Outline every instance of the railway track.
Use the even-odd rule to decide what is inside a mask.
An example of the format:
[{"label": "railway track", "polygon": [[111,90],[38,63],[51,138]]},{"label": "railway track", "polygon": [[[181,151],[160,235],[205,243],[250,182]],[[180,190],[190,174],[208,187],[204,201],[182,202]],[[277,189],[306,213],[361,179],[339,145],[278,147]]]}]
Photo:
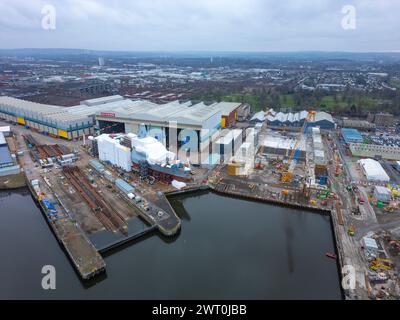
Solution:
[{"label": "railway track", "polygon": [[124,218],[108,203],[107,203],[97,191],[91,184],[83,172],[77,167],[63,167],[63,173],[68,180],[79,193],[82,197],[88,204],[99,220],[104,226],[105,228],[114,232],[118,230],[125,235],[127,235],[128,229],[127,225]]}]

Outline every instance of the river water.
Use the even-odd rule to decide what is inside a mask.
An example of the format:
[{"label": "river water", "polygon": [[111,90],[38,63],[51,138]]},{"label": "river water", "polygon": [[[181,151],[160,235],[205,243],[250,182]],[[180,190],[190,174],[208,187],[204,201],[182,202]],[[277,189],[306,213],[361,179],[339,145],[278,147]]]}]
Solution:
[{"label": "river water", "polygon": [[[182,229],[179,235],[171,239],[166,239],[154,233],[106,256],[107,274],[96,281],[82,283],[27,190],[0,193],[0,299],[240,299],[341,299],[340,283],[336,261],[325,257],[325,253],[335,251],[329,216],[259,203],[224,197],[210,193],[199,193],[171,198],[171,203],[182,220]],[[48,291],[42,289],[41,284],[42,277],[41,270],[44,265],[53,265],[56,269],[56,290]]]}]

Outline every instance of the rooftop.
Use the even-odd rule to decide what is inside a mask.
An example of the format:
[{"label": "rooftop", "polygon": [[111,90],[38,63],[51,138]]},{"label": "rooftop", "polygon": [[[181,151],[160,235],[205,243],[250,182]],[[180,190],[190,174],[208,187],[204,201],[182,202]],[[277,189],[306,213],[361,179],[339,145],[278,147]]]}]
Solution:
[{"label": "rooftop", "polygon": [[380,194],[391,194],[391,190],[389,188],[380,186],[375,186],[376,191]]},{"label": "rooftop", "polygon": [[62,122],[67,123],[92,122],[91,117],[96,115],[101,117],[101,113],[113,113],[118,117],[141,121],[150,121],[167,123],[173,121],[190,125],[199,126],[212,117],[222,116],[222,114],[228,114],[240,106],[242,103],[234,102],[223,102],[207,104],[203,102],[194,104],[190,101],[182,102],[178,100],[163,104],[158,104],[145,100],[136,100],[124,99],[121,95],[112,96],[82,101],[80,105],[69,107],[65,107],[41,104],[5,96],[0,97],[0,108],[17,116],[41,120],[52,123]]},{"label": "rooftop", "polygon": [[342,135],[346,142],[357,141],[363,141],[363,138],[359,131],[357,129],[349,128],[342,128],[341,131]]},{"label": "rooftop", "polygon": [[11,165],[14,163],[9,151],[7,145],[2,145],[4,146],[0,146],[0,165],[5,165],[9,164]]},{"label": "rooftop", "polygon": [[43,120],[43,121],[48,122],[83,122],[88,121],[86,115],[82,115],[71,113],[72,108],[70,108],[52,105],[41,104],[29,101],[5,96],[0,96],[0,110],[6,110],[13,113],[17,116]]},{"label": "rooftop", "polygon": [[216,105],[216,106],[221,112],[223,116],[227,116],[233,111],[242,105],[241,103],[233,102],[221,102]]},{"label": "rooftop", "polygon": [[0,146],[3,145],[7,144],[6,140],[4,136],[3,132],[0,131]]},{"label": "rooftop", "polygon": [[99,98],[86,100],[81,102],[81,105],[93,106],[118,101],[124,100],[124,98],[122,96],[118,95],[115,95],[111,96],[101,97]]}]

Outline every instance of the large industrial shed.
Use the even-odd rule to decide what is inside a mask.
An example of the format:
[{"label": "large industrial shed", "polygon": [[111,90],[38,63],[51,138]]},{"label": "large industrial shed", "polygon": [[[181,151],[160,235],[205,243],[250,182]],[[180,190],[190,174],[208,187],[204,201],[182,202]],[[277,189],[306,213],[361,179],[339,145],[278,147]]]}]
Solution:
[{"label": "large industrial shed", "polygon": [[382,157],[383,159],[394,160],[400,160],[400,149],[399,147],[380,145],[371,144],[357,143],[350,143],[349,148],[353,156],[364,157],[369,157],[373,158],[378,157]]},{"label": "large industrial shed", "polygon": [[71,112],[73,108],[67,108],[58,106],[41,104],[14,98],[5,96],[1,96],[0,99],[0,118],[17,123],[33,130],[49,134],[55,136],[67,139],[77,138],[83,134],[92,134],[93,120],[85,114],[87,111],[86,109],[84,114],[75,113]]},{"label": "large industrial shed", "polygon": [[313,122],[310,122],[310,126],[317,127],[321,128],[322,129],[330,130],[335,128],[335,123],[331,114],[322,111],[316,113]]},{"label": "large industrial shed", "polygon": [[366,177],[369,181],[389,182],[390,178],[385,171],[379,162],[375,160],[371,159],[362,159],[358,161],[359,165],[361,166]]},{"label": "large industrial shed", "polygon": [[222,102],[218,104],[218,108],[221,110],[221,126],[222,128],[226,128],[231,126],[235,124],[238,116],[238,111],[242,104],[241,103],[231,102]]},{"label": "large industrial shed", "polygon": [[[143,100],[134,100],[125,99],[120,95],[106,97],[82,101],[80,105],[68,107],[41,104],[4,96],[0,98],[0,118],[17,123],[33,130],[54,136],[69,139],[74,139],[84,135],[93,134],[95,126],[103,133],[138,133],[139,124],[145,124],[147,131],[165,144],[169,144],[169,127],[176,125],[178,132],[178,140],[185,144],[192,139],[197,139],[201,150],[209,146],[209,141],[217,135],[222,125],[227,126],[233,124],[236,120],[238,109],[247,105],[231,102],[224,102],[207,104],[203,102],[197,103],[175,101],[161,105]],[[196,136],[192,136],[194,131]]]},{"label": "large industrial shed", "polygon": [[175,126],[177,130],[178,139],[181,145],[197,139],[197,148],[203,150],[209,146],[209,142],[217,136],[221,126],[222,113],[218,103],[206,104],[202,102],[195,104],[188,102],[183,103],[176,101],[161,105],[142,100],[134,101],[127,100],[126,105],[115,108],[105,108],[95,116],[98,128],[103,132],[110,133],[110,129],[117,127],[119,132],[139,134],[139,125],[144,124],[147,132],[152,136],[156,137],[160,141],[166,146],[170,146],[169,128]]}]

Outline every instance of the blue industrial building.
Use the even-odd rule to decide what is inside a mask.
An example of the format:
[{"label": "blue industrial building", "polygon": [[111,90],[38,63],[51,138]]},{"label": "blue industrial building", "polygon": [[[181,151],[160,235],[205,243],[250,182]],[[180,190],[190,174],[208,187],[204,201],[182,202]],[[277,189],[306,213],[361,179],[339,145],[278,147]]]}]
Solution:
[{"label": "blue industrial building", "polygon": [[95,159],[93,159],[89,161],[90,166],[92,166],[95,170],[101,174],[105,171],[105,167],[97,160]]},{"label": "blue industrial building", "polygon": [[121,179],[117,179],[115,182],[115,184],[119,190],[120,190],[126,194],[128,194],[134,191],[136,189],[133,186]]},{"label": "blue industrial building", "polygon": [[342,136],[346,144],[355,143],[361,143],[364,141],[362,136],[358,130],[357,129],[349,128],[342,128],[341,131]]}]

